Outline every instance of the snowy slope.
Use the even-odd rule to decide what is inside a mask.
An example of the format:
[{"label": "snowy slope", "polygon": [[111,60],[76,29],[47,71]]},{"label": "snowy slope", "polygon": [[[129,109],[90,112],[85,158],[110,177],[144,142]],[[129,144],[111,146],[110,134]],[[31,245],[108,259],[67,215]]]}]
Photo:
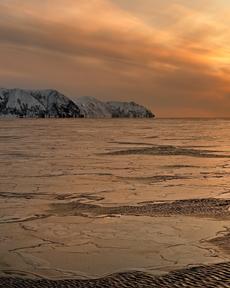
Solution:
[{"label": "snowy slope", "polygon": [[80,109],[82,115],[87,118],[111,118],[111,114],[106,104],[106,103],[103,102],[93,97],[85,96],[75,99],[74,101]]},{"label": "snowy slope", "polygon": [[34,90],[12,89],[8,89],[0,88],[0,115],[3,116],[29,117],[80,117],[80,110],[76,104],[65,96],[55,90]]}]

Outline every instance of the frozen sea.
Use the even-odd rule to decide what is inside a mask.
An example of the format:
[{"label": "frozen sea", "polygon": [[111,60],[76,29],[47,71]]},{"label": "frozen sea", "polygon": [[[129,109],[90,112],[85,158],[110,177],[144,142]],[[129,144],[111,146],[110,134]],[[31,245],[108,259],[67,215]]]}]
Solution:
[{"label": "frozen sea", "polygon": [[[209,241],[219,235],[224,235],[230,228],[230,219],[179,213],[172,215],[158,215],[126,213],[128,207],[192,199],[230,199],[230,119],[68,119],[1,119],[0,124],[0,274],[37,275],[52,277],[96,277],[120,271],[141,270],[156,274],[193,265],[207,264],[230,261],[230,255]],[[98,212],[98,207],[110,207],[114,213]],[[118,214],[116,207],[123,207]]]}]

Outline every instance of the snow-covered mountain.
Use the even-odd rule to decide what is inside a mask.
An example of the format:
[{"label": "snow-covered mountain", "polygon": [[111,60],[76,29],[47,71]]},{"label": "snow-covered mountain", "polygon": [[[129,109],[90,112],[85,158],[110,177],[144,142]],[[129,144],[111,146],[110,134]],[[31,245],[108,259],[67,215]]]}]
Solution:
[{"label": "snow-covered mountain", "polygon": [[114,101],[104,102],[100,101],[93,97],[84,96],[84,97],[77,98],[77,99],[73,101],[77,104],[81,111],[81,114],[85,116],[83,117],[90,118],[153,118],[154,116],[152,112],[144,107],[134,102],[122,102]]},{"label": "snow-covered mountain", "polygon": [[144,107],[133,102],[103,102],[93,97],[80,97],[72,101],[67,97],[55,90],[48,89],[46,90],[36,90],[10,89],[0,88],[0,116],[13,117],[72,117],[99,118],[150,118],[154,117],[152,112]]},{"label": "snow-covered mountain", "polygon": [[0,88],[0,115],[3,116],[28,117],[80,117],[81,113],[79,107],[71,100],[62,94],[55,90],[35,90],[13,89],[8,89]]}]

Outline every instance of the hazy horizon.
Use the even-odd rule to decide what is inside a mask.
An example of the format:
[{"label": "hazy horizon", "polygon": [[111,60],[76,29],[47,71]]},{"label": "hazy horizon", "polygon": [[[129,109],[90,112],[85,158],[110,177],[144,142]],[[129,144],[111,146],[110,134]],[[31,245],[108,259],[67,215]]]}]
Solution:
[{"label": "hazy horizon", "polygon": [[80,96],[89,95],[103,101],[115,100],[120,101],[134,101],[147,107],[159,118],[228,118],[230,109],[229,67],[230,63],[229,19],[230,5],[226,0],[196,0],[192,1],[184,0],[171,1],[167,0],[128,0],[124,1],[118,0],[59,0],[55,1],[49,0],[43,2],[35,0],[2,0],[0,4],[0,53],[1,65],[0,74],[2,87],[10,88],[35,89],[43,89],[48,88],[57,90],[73,99]]}]

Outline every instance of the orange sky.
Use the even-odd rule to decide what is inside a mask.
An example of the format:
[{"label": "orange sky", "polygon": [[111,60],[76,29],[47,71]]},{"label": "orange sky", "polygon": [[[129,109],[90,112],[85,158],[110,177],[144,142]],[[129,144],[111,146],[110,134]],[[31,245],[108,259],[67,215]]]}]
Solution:
[{"label": "orange sky", "polygon": [[230,24],[230,4],[229,0],[106,0],[0,0],[0,57],[1,63],[0,72],[1,86],[6,87],[37,88],[54,88],[73,98],[84,95],[94,96],[103,100],[117,99],[126,101],[133,100],[148,106],[160,117],[179,117],[190,116],[230,117]]}]

